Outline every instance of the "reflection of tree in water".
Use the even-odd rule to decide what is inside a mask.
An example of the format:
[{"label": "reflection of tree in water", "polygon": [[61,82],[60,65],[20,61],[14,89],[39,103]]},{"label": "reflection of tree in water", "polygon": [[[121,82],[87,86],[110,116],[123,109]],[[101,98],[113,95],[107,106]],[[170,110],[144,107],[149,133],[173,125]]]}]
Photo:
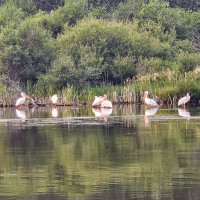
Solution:
[{"label": "reflection of tree in water", "polygon": [[[61,195],[66,198],[79,199],[83,196],[87,199],[122,199],[126,200],[131,199],[167,199],[170,194],[174,199],[189,198],[189,191],[191,199],[198,199],[200,186],[198,180],[200,177],[198,171],[200,160],[194,153],[199,151],[198,121],[189,120],[188,127],[189,132],[187,137],[183,134],[186,124],[186,120],[177,120],[153,121],[150,127],[144,127],[143,114],[137,118],[131,115],[122,119],[129,122],[129,127],[124,123],[115,125],[108,123],[103,123],[96,125],[57,125],[33,126],[29,127],[23,126],[14,126],[2,124],[0,127],[0,160],[5,162],[0,163],[2,179],[0,189],[9,191],[13,195],[18,196],[22,195],[20,188],[26,186],[26,190],[23,190],[23,195],[30,195],[31,190],[31,196],[43,199],[62,199]],[[17,175],[10,178],[6,178],[7,173]]]}]

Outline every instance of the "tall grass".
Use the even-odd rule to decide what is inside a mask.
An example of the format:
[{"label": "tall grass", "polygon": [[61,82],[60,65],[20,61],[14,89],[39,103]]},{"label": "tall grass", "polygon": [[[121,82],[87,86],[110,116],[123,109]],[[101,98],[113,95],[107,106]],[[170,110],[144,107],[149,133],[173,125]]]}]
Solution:
[{"label": "tall grass", "polygon": [[[45,86],[42,86],[42,83],[33,87],[27,81],[26,93],[30,96],[36,100],[40,100],[44,103],[49,103],[51,95],[57,93],[59,97],[59,103],[64,104],[91,105],[96,95],[97,96],[101,96],[107,94],[109,100],[114,103],[141,103],[143,100],[143,95],[144,91],[148,90],[151,98],[153,98],[156,96],[164,103],[174,104],[180,97],[185,96],[186,93],[189,92],[191,96],[191,100],[196,103],[198,103],[200,98],[200,67],[197,67],[194,71],[183,74],[175,72],[168,70],[161,72],[150,74],[143,76],[139,76],[135,79],[124,85],[104,85],[100,87],[94,87],[86,89],[81,91],[69,86],[60,90],[55,90],[54,86],[50,85],[49,87]],[[0,81],[0,105],[13,105],[19,96],[19,94],[11,88],[10,88],[5,85]]]},{"label": "tall grass", "polygon": [[[69,86],[65,88],[60,91],[54,91],[54,93],[58,93],[60,98],[60,103],[67,104],[76,104],[80,105],[84,104],[91,105],[96,95],[97,96],[101,96],[107,94],[109,100],[115,103],[141,103],[143,100],[143,95],[144,91],[148,90],[151,98],[153,98],[156,96],[164,103],[174,104],[180,97],[184,96],[188,92],[190,93],[194,102],[198,102],[200,95],[200,67],[197,67],[194,71],[183,74],[179,72],[172,71],[168,70],[151,74],[148,74],[144,76],[139,76],[135,79],[124,85],[119,85],[115,86],[110,84],[111,85],[105,85],[98,87],[94,87],[79,91],[75,88]],[[50,87],[47,93],[52,94],[54,89]],[[50,95],[47,96],[50,97]]]}]

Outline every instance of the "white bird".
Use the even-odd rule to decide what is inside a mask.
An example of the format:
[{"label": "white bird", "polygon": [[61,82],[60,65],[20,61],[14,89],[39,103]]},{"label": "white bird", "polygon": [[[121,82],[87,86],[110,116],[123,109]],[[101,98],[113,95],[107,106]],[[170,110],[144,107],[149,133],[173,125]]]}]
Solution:
[{"label": "white bird", "polygon": [[99,107],[104,108],[112,108],[113,107],[112,103],[108,100],[104,100],[101,104],[101,106]]},{"label": "white bird", "polygon": [[51,101],[54,106],[56,106],[58,99],[58,98],[57,94],[55,94],[51,97]]},{"label": "white bird", "polygon": [[101,96],[97,97],[99,96],[95,96],[95,99],[92,104],[93,107],[100,107],[101,103],[105,100],[104,97]]},{"label": "white bird", "polygon": [[21,111],[22,108],[22,106],[25,102],[27,97],[28,99],[28,96],[24,93],[22,91],[21,95],[22,97],[18,99],[17,100],[15,106],[19,108]]},{"label": "white bird", "polygon": [[181,98],[178,102],[178,106],[182,105],[182,103],[185,109],[185,105],[190,99],[189,93],[188,92],[186,96]]},{"label": "white bird", "polygon": [[152,99],[150,99],[146,96],[148,96],[148,91],[145,91],[144,93],[144,97],[145,103],[151,107],[156,107],[159,105]]},{"label": "white bird", "polygon": [[107,95],[104,95],[104,100],[102,102],[100,107],[103,108],[112,108],[113,106],[111,102],[112,101],[107,100]]}]

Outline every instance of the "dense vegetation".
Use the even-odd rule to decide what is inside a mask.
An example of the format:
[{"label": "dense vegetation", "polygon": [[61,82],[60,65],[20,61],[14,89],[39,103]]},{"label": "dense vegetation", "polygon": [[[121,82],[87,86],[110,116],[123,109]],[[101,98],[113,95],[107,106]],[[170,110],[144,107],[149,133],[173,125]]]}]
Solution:
[{"label": "dense vegetation", "polygon": [[[28,0],[10,1],[0,0],[0,73],[7,76],[13,81],[20,84],[29,94],[34,94],[40,97],[48,96],[56,92],[64,97],[82,102],[91,101],[90,97],[110,91],[110,99],[118,96],[124,96],[124,88],[128,89],[132,88],[129,95],[138,97],[142,91],[149,90],[165,99],[182,96],[188,90],[196,101],[200,96],[199,70],[200,62],[200,11],[198,2],[175,1],[143,0],[94,1],[90,0],[56,0]],[[2,84],[1,92],[6,93],[8,89]],[[87,94],[83,98],[83,91]]]}]

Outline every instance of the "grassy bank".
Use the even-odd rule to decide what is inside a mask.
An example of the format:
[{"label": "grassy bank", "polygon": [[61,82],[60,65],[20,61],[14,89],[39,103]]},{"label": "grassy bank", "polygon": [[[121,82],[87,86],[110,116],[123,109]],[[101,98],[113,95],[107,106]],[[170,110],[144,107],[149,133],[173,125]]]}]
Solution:
[{"label": "grassy bank", "polygon": [[[176,104],[176,103],[180,97],[185,96],[188,91],[191,97],[191,103],[198,104],[200,99],[200,66],[191,72],[183,74],[179,72],[172,71],[168,70],[151,74],[138,76],[136,80],[128,80],[126,84],[114,86],[115,85],[104,85],[100,87],[96,87],[90,88],[83,90],[79,90],[69,86],[61,90],[56,90],[53,86],[45,87],[37,87],[39,86],[31,87],[28,82],[27,86],[22,89],[24,91],[33,99],[40,104],[50,104],[50,97],[55,93],[57,93],[59,97],[59,105],[91,105],[93,101],[95,96],[99,96],[107,94],[109,100],[115,104],[126,103],[143,103],[143,95],[144,91],[148,90],[150,98],[153,98],[165,104]],[[16,99],[20,97],[20,92],[16,90],[13,86],[4,84],[2,81],[0,84],[0,106],[10,106],[15,105]]]},{"label": "grassy bank", "polygon": [[59,100],[61,104],[76,104],[80,105],[84,104],[91,105],[93,101],[95,96],[100,96],[104,94],[107,94],[109,100],[115,103],[141,103],[143,100],[143,94],[147,89],[150,93],[150,98],[158,97],[162,103],[171,104],[175,104],[181,96],[185,96],[188,91],[191,97],[191,102],[197,104],[200,98],[200,66],[191,72],[186,73],[182,74],[178,72],[168,70],[161,72],[146,75],[142,76],[138,76],[136,80],[130,80],[125,84],[116,86],[110,85],[98,87],[89,88],[86,90],[79,91],[74,88],[69,86],[65,88],[60,91],[54,91],[51,86],[47,92],[47,98],[35,94],[39,93],[35,90],[34,93],[33,98],[42,100],[44,102],[49,102],[49,98],[53,93],[57,93],[59,96]]}]

